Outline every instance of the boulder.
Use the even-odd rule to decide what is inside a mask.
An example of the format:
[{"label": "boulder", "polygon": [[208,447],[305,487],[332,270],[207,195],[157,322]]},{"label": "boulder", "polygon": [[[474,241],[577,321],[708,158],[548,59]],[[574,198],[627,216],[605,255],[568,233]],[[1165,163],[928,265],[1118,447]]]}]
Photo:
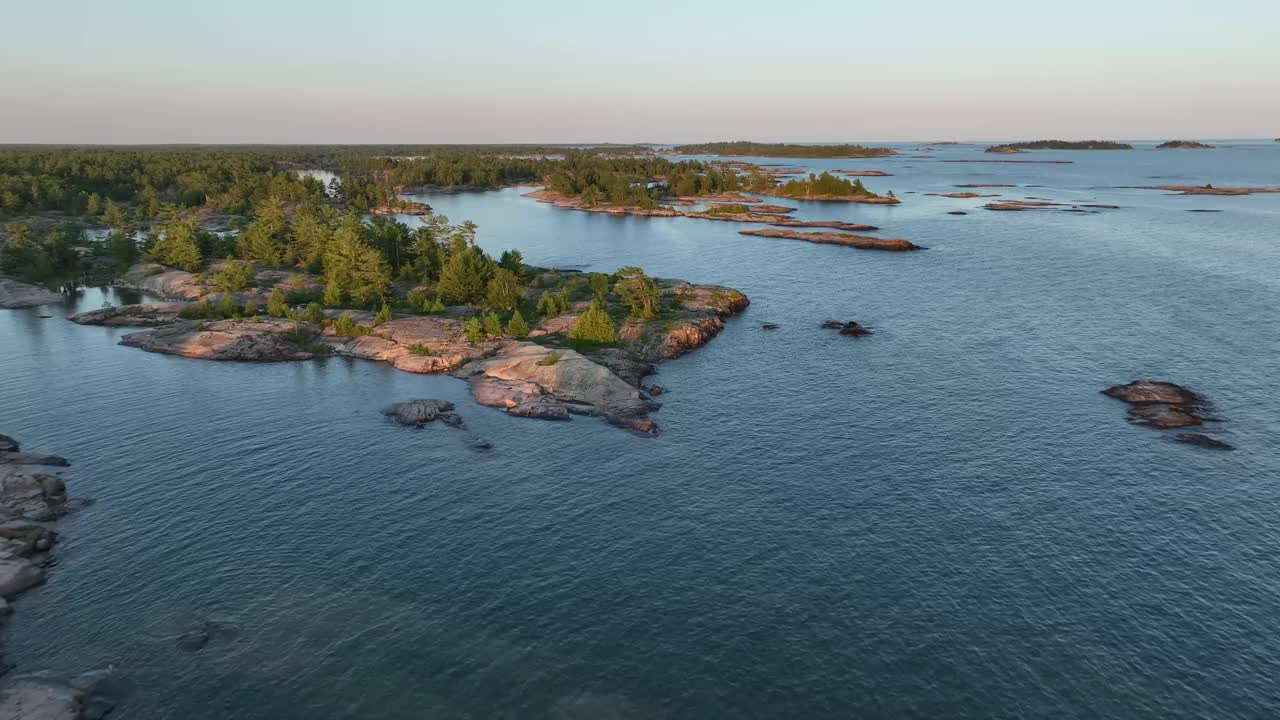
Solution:
[{"label": "boulder", "polygon": [[823,328],[838,330],[840,334],[851,336],[866,336],[872,334],[872,330],[854,321],[843,322],[834,320],[828,320],[821,323]]},{"label": "boulder", "polygon": [[436,420],[440,420],[449,425],[458,427],[462,424],[460,416],[453,412],[454,404],[448,401],[433,399],[421,399],[400,403],[396,403],[384,409],[383,413],[403,425],[420,427]]},{"label": "boulder", "polygon": [[1131,420],[1136,423],[1159,429],[1173,429],[1200,425],[1202,421],[1185,406],[1156,403],[1139,405],[1129,408],[1128,413]]},{"label": "boulder", "polygon": [[0,434],[0,451],[11,452],[17,452],[20,448],[18,441],[11,437],[6,435]]},{"label": "boulder", "polygon": [[1106,395],[1130,404],[1159,403],[1178,405],[1191,405],[1199,402],[1199,397],[1194,393],[1179,385],[1165,381],[1148,379],[1135,381],[1124,385],[1113,386],[1101,392]]},{"label": "boulder", "polygon": [[762,323],[761,329],[766,330],[775,330],[779,328],[779,325],[772,323]]},{"label": "boulder", "polygon": [[29,470],[28,466],[14,465],[0,465],[0,519],[12,519],[19,518],[38,521],[55,519],[66,512],[67,506],[65,483],[58,477]]},{"label": "boulder", "polygon": [[43,569],[34,565],[30,560],[22,557],[6,555],[11,551],[6,547],[0,546],[0,596],[9,598],[26,591],[41,584],[45,581],[45,573]]},{"label": "boulder", "polygon": [[571,419],[569,411],[564,404],[552,399],[539,399],[521,403],[507,409],[507,413],[515,416],[538,419],[560,421],[566,421]]}]

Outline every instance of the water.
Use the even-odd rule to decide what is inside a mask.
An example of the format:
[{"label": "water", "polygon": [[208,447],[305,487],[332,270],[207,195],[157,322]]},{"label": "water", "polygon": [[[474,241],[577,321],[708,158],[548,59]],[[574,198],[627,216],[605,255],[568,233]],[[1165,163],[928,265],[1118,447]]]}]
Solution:
[{"label": "water", "polygon": [[[619,218],[558,210],[520,197],[521,190],[421,197],[454,220],[475,219],[487,250],[521,247],[529,263],[606,271],[634,263],[655,274],[736,286],[753,305],[706,348],[660,367],[662,436],[642,438],[585,418],[562,424],[516,419],[471,403],[463,383],[340,358],[305,364],[215,364],[144,353],[115,345],[123,330],[77,326],[33,311],[0,312],[0,427],[33,449],[69,455],[71,491],[97,503],[58,522],[63,538],[49,584],[19,599],[6,653],[23,668],[79,672],[116,664],[139,688],[120,711],[127,718],[687,718],[864,717],[1265,718],[1280,711],[1280,389],[1280,196],[1181,197],[1111,186],[1166,183],[1279,184],[1280,143],[1205,151],[1038,153],[1018,159],[1074,158],[1075,165],[962,164],[915,158],[794,162],[807,168],[885,169],[895,176],[864,180],[905,200],[895,208],[803,203],[797,217],[867,222],[931,248],[918,254],[878,253],[737,235],[741,225],[682,219]],[[1147,375],[1185,383],[1213,399],[1231,454],[1178,445],[1162,433],[1125,424],[1124,406],[1097,391]],[[1099,214],[985,212],[977,200],[925,197],[971,181],[1043,185],[986,192],[1123,205]],[[435,396],[457,401],[469,428],[400,429],[378,413],[385,403]],[[190,655],[173,646],[176,635],[206,616],[238,624],[241,636]],[[816,327],[824,318],[861,321],[878,334],[857,341]],[[976,146],[931,150],[937,157],[983,158]],[[104,291],[88,289],[77,304],[100,306]]]}]

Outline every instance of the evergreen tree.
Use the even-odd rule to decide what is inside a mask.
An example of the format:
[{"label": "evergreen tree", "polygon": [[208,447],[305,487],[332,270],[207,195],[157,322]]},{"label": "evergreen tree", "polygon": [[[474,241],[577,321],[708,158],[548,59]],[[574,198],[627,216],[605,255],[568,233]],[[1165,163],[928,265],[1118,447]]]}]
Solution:
[{"label": "evergreen tree", "polygon": [[266,308],[268,315],[279,317],[288,317],[289,313],[289,308],[284,295],[279,287],[274,287],[270,295]]},{"label": "evergreen tree", "polygon": [[483,316],[483,328],[487,337],[497,337],[502,335],[502,326],[499,317],[493,312],[489,312]]},{"label": "evergreen tree", "polygon": [[375,326],[379,326],[388,322],[393,319],[392,311],[388,303],[384,301],[379,311],[375,316],[373,323]]},{"label": "evergreen tree", "polygon": [[611,320],[598,302],[593,301],[586,312],[579,317],[569,335],[573,339],[605,344],[616,342],[617,338],[615,329]]},{"label": "evergreen tree", "polygon": [[363,241],[361,221],[356,215],[348,215],[334,235],[324,259],[327,284],[325,298],[326,304],[335,305],[341,303],[343,297],[349,297],[355,302],[362,305],[385,294],[389,281],[385,261],[377,250]]},{"label": "evergreen tree", "polygon": [[255,317],[258,313],[258,309],[256,303],[249,301],[244,305],[243,314],[246,317]]},{"label": "evergreen tree", "polygon": [[219,271],[214,275],[213,282],[215,288],[224,293],[233,293],[243,290],[249,286],[254,279],[254,269],[252,265],[246,262],[241,262],[228,258]]},{"label": "evergreen tree", "polygon": [[520,278],[524,276],[524,266],[522,254],[518,249],[512,249],[503,252],[499,260],[499,265],[513,274],[515,277]]},{"label": "evergreen tree", "polygon": [[201,265],[202,258],[195,239],[195,222],[191,220],[175,220],[164,226],[163,233],[150,249],[150,258],[160,264],[179,268],[188,271],[193,271]]},{"label": "evergreen tree", "polygon": [[510,318],[507,324],[506,330],[507,334],[516,337],[522,338],[528,335],[530,330],[526,322],[517,308]]},{"label": "evergreen tree", "polygon": [[608,276],[602,273],[592,273],[590,276],[590,286],[595,299],[603,303],[607,299],[609,292],[609,280]]},{"label": "evergreen tree", "polygon": [[494,273],[493,278],[489,283],[486,293],[486,304],[495,310],[508,311],[515,309],[524,298],[525,289],[519,282],[515,274],[504,267],[499,267]]},{"label": "evergreen tree", "polygon": [[223,293],[217,308],[219,315],[224,318],[229,318],[238,314],[239,310],[231,293]]},{"label": "evergreen tree", "polygon": [[461,251],[451,255],[441,271],[437,289],[446,302],[453,304],[477,304],[483,301],[490,280],[494,274],[494,262],[477,247],[467,247]]},{"label": "evergreen tree", "polygon": [[323,305],[313,302],[308,304],[307,309],[307,317],[311,322],[319,324],[324,321]]},{"label": "evergreen tree", "polygon": [[116,266],[120,268],[127,268],[135,263],[139,255],[137,244],[132,236],[124,232],[112,230],[107,242],[108,250]]},{"label": "evergreen tree", "polygon": [[479,317],[473,316],[464,323],[464,334],[469,343],[478,344],[484,341],[486,333]]},{"label": "evergreen tree", "polygon": [[617,280],[615,287],[619,295],[630,308],[632,315],[645,319],[650,319],[656,316],[657,301],[661,294],[653,280],[646,276],[641,268],[633,266],[629,266],[619,269],[616,274]]},{"label": "evergreen tree", "polygon": [[335,332],[348,337],[354,337],[357,331],[355,323],[352,317],[347,313],[343,313],[338,319],[334,326]]}]

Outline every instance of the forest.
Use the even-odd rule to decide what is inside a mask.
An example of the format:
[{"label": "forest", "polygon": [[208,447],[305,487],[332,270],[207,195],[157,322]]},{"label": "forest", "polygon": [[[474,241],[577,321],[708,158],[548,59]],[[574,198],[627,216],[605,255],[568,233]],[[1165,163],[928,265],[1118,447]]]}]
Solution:
[{"label": "forest", "polygon": [[[881,196],[867,189],[859,178],[852,181],[824,172],[818,175],[811,174],[803,179],[793,179],[779,185],[768,192],[772,195],[797,198],[812,197],[860,197],[875,198]],[[891,191],[888,196],[893,196]]]},{"label": "forest", "polygon": [[985,149],[985,152],[993,153],[1012,152],[1024,150],[1125,150],[1132,149],[1132,145],[1118,142],[1097,140],[1085,141],[1039,140],[1040,141],[1018,142],[991,146]]}]

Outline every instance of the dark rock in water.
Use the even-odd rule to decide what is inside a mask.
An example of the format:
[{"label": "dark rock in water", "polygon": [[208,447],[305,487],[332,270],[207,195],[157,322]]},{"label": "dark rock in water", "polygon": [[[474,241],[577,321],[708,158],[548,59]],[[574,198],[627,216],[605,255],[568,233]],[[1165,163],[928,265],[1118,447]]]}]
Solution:
[{"label": "dark rock in water", "polygon": [[1206,448],[1221,450],[1233,450],[1234,448],[1231,444],[1202,434],[1194,433],[1180,433],[1175,438],[1178,442],[1195,445]]},{"label": "dark rock in water", "polygon": [[69,466],[69,462],[63,457],[43,454],[0,451],[0,464],[23,465],[42,465],[64,467]]},{"label": "dark rock in water", "polygon": [[487,452],[493,450],[494,446],[490,442],[482,440],[476,440],[468,444],[469,448],[477,452]]},{"label": "dark rock in water", "polygon": [[453,412],[454,406],[451,402],[433,399],[420,399],[407,402],[393,404],[383,410],[384,415],[395,418],[401,425],[419,427],[434,421],[439,420],[453,427],[461,427],[463,423],[459,415]]},{"label": "dark rock in water", "polygon": [[844,323],[834,320],[825,320],[821,325],[821,327],[831,329],[840,329],[844,327]]},{"label": "dark rock in water", "polygon": [[1124,385],[1113,386],[1101,392],[1106,395],[1131,404],[1158,403],[1176,405],[1193,405],[1199,401],[1199,397],[1194,393],[1179,385],[1165,381],[1148,379],[1135,381]]},{"label": "dark rock in water", "polygon": [[18,452],[20,448],[18,441],[11,437],[6,435],[0,434],[0,451],[9,452]]},{"label": "dark rock in water", "polygon": [[666,391],[664,387],[656,384],[652,384],[647,387],[646,390],[650,396],[660,396]]},{"label": "dark rock in water", "polygon": [[1200,425],[1202,421],[1184,406],[1156,403],[1133,406],[1128,412],[1132,420],[1136,423],[1159,429],[1172,429]]},{"label": "dark rock in water", "polygon": [[867,336],[872,334],[872,331],[868,328],[862,326],[856,322],[850,321],[843,326],[840,330],[839,333],[843,335],[854,336]]},{"label": "dark rock in water", "polygon": [[952,211],[948,211],[948,213],[946,214],[953,215],[965,215],[969,214],[965,211],[954,210]]},{"label": "dark rock in water", "polygon": [[639,433],[653,435],[657,434],[658,430],[658,425],[653,421],[645,417],[616,417],[608,419],[612,423]]},{"label": "dark rock in water", "polygon": [[1215,213],[1222,212],[1221,210],[1213,209],[1191,209],[1187,212],[1204,213]]},{"label": "dark rock in water", "polygon": [[177,648],[190,652],[196,652],[206,647],[212,642],[228,641],[238,637],[239,633],[238,627],[231,623],[209,620],[203,620],[195,626],[179,635],[176,641]]},{"label": "dark rock in water", "polygon": [[764,330],[775,330],[779,328],[779,325],[772,323],[765,323],[760,327]]}]

